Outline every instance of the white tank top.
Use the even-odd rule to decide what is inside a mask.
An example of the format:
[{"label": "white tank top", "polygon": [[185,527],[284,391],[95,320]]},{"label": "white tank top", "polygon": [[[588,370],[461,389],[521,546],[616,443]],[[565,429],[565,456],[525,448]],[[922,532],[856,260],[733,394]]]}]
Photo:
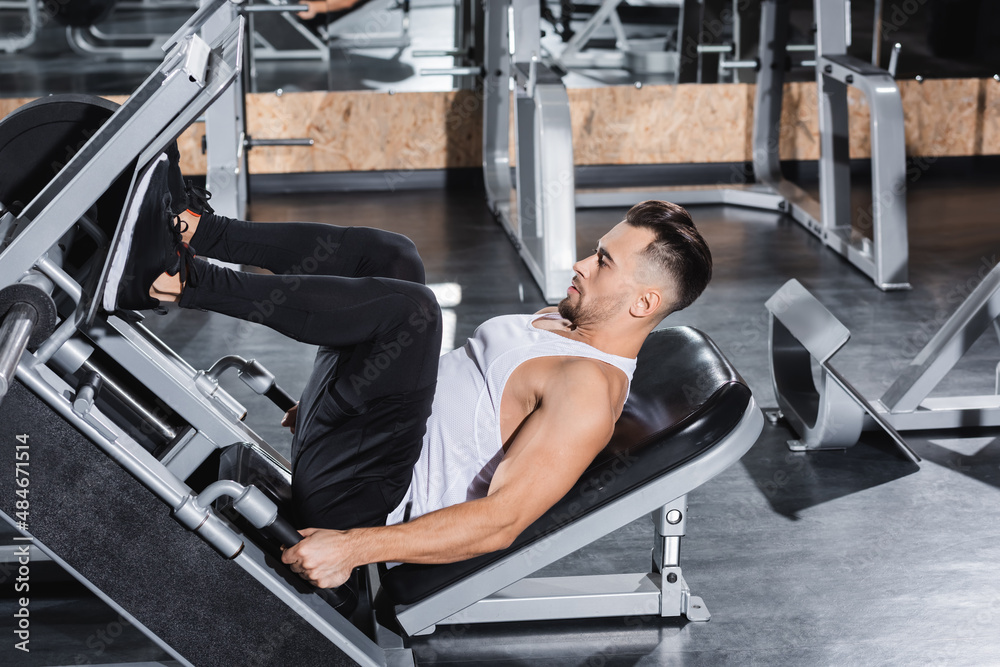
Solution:
[{"label": "white tank top", "polygon": [[486,496],[493,475],[503,456],[500,422],[501,401],[504,388],[513,371],[525,361],[546,356],[588,357],[607,363],[623,371],[630,384],[637,360],[603,352],[585,343],[533,326],[535,320],[545,318],[559,319],[559,314],[544,315],[509,315],[493,318],[482,324],[464,346],[441,357],[436,391],[420,456],[414,467],[411,483],[402,501],[387,518],[387,525],[401,523],[407,516],[411,519],[441,508]]}]

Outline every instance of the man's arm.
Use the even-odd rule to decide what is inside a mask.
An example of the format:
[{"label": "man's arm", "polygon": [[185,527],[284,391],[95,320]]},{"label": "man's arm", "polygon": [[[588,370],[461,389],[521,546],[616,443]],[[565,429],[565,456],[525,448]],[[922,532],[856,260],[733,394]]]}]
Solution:
[{"label": "man's arm", "polygon": [[376,562],[446,563],[462,560],[508,547],[518,535],[570,490],[610,438],[614,428],[615,416],[607,375],[590,360],[572,360],[559,363],[559,371],[544,381],[539,407],[525,420],[498,467],[486,497],[431,512],[406,524],[341,531],[314,529],[301,530],[306,539],[284,553],[282,560],[318,587],[341,586],[355,566]]},{"label": "man's arm", "polygon": [[320,14],[338,11],[354,6],[359,0],[307,0],[295,4],[304,4],[308,6],[307,10],[296,13],[302,19],[310,19]]}]

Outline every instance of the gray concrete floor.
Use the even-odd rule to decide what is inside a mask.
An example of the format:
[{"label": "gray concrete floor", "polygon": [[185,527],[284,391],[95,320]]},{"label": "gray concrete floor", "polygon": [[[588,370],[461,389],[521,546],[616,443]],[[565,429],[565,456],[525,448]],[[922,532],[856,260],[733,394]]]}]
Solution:
[{"label": "gray concrete floor", "polygon": [[[902,459],[883,435],[865,434],[859,444],[847,451],[795,454],[785,448],[791,432],[782,424],[769,426],[742,462],[690,494],[688,533],[682,548],[683,572],[694,593],[703,597],[714,618],[707,624],[649,617],[444,628],[411,643],[420,665],[1000,665],[1000,514],[1000,431],[910,433],[906,440],[926,460],[919,467]],[[853,338],[832,363],[868,396],[875,399],[1000,254],[1000,187],[969,174],[949,175],[943,163],[933,166],[909,191],[912,291],[882,294],[870,281],[785,217],[735,208],[696,208],[691,211],[713,250],[716,276],[698,303],[669,317],[665,325],[693,325],[711,335],[748,381],[762,407],[776,405],[769,377],[764,301],[789,278],[797,278],[852,330]],[[496,314],[534,311],[545,304],[478,192],[422,191],[387,194],[310,195],[257,198],[250,209],[253,220],[306,220],[380,227],[411,235],[425,260],[429,283],[460,285],[462,297],[453,307],[456,345],[461,345],[480,322]],[[211,313],[174,310],[149,319],[147,324],[195,366],[204,368],[231,350],[263,361],[293,394],[303,389],[313,350],[259,327],[246,327]],[[85,640],[115,618],[98,604],[74,594],[65,600],[57,594],[37,612],[39,626],[52,628],[31,654],[3,664],[72,664],[78,653],[92,663],[162,659],[155,647],[131,640],[96,656]],[[644,571],[650,558],[651,524],[643,518],[542,571],[549,575]],[[943,394],[992,393],[1000,347],[991,331],[978,342],[940,388]],[[231,378],[227,385],[250,410],[249,424],[281,450],[289,447],[277,410]],[[584,253],[625,211],[580,211],[578,252]]]}]

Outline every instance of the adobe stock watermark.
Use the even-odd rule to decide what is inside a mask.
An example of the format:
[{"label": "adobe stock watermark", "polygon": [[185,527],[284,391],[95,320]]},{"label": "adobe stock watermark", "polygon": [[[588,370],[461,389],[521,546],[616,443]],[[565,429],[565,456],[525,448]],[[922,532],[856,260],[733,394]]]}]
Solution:
[{"label": "adobe stock watermark", "polygon": [[394,339],[384,342],[365,359],[362,369],[351,374],[348,379],[351,387],[356,396],[363,396],[363,390],[375,383],[380,377],[394,365],[395,361],[402,357],[406,350],[416,342],[432,327],[440,321],[440,317],[436,308],[421,307],[418,311],[410,314],[406,321],[407,327],[398,332]]},{"label": "adobe stock watermark", "polygon": [[276,312],[276,308],[285,304],[290,292],[296,292],[301,286],[303,277],[316,274],[323,263],[329,261],[339,245],[329,233],[326,237],[317,236],[311,253],[305,256],[300,263],[291,267],[285,272],[279,275],[282,283],[285,287],[273,289],[266,298],[253,302],[251,311],[226,338],[226,344],[232,348],[251,336],[255,330],[252,325],[261,325]]}]

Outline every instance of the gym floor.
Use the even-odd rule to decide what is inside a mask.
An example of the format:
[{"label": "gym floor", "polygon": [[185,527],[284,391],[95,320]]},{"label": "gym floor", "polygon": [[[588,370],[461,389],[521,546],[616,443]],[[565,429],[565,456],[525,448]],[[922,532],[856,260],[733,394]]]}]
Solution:
[{"label": "gym floor", "polygon": [[[783,424],[769,426],[741,463],[692,493],[681,562],[692,592],[703,597],[714,618],[706,624],[653,617],[438,628],[434,635],[412,641],[420,665],[1000,665],[1000,580],[994,567],[1000,562],[1000,443],[998,430],[907,434],[908,443],[925,459],[919,467],[900,457],[886,437],[869,432],[849,451],[793,454],[784,446],[792,432]],[[789,278],[797,278],[852,330],[853,338],[832,363],[869,398],[878,397],[946,317],[998,259],[1000,194],[995,178],[961,174],[941,160],[910,186],[909,200],[912,291],[884,293],[787,217],[735,208],[700,207],[691,211],[714,251],[716,276],[697,304],[667,319],[666,326],[697,326],[715,340],[750,384],[761,407],[775,407],[768,366],[765,300]],[[534,311],[544,306],[538,291],[476,189],[392,193],[257,197],[249,217],[263,221],[308,220],[391,229],[413,237],[455,323],[453,345],[461,345],[482,321],[498,314]],[[55,592],[34,608],[32,653],[16,664],[51,665],[166,660],[166,656],[94,598]],[[198,368],[233,350],[263,361],[293,394],[302,389],[314,351],[269,331],[205,312],[172,310],[146,324]],[[652,526],[645,517],[545,569],[544,575],[646,571]],[[935,394],[993,393],[1000,346],[991,332],[978,341]],[[228,386],[250,410],[249,424],[285,453],[289,440],[275,408],[232,379]],[[581,257],[624,210],[581,211],[578,232]],[[856,205],[863,209],[864,188],[858,188]]]}]

